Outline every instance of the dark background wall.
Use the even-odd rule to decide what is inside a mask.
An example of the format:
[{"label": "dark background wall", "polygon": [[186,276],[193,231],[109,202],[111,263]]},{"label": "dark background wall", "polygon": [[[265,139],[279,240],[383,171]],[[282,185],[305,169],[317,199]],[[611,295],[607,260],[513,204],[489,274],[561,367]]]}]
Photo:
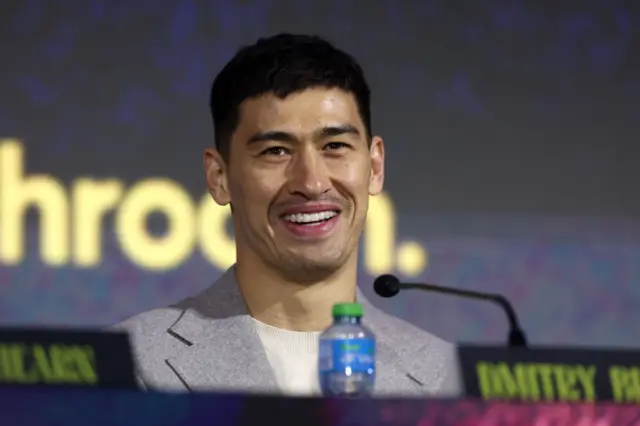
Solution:
[{"label": "dark background wall", "polygon": [[[640,200],[635,192],[640,180],[637,140],[640,129],[640,8],[634,1],[359,1],[123,1],[4,0],[0,5],[0,144],[0,323],[104,325],[187,296],[210,284],[231,261],[232,244],[214,220],[225,213],[208,203],[197,209],[205,192],[200,165],[202,148],[213,142],[206,98],[212,78],[239,46],[271,33],[283,31],[322,34],[361,60],[374,91],[374,129],[386,138],[388,154],[387,193],[395,218],[379,203],[371,214],[373,228],[396,231],[367,234],[360,285],[368,294],[373,275],[389,270],[408,278],[503,293],[513,299],[533,342],[599,345],[637,345],[640,332]],[[506,329],[502,314],[495,308],[438,296],[402,295],[376,304],[451,340],[504,340]],[[46,208],[21,211],[19,199],[38,198]],[[103,220],[92,222],[91,207],[104,202],[108,211]],[[178,206],[175,224],[165,218],[166,209]],[[91,186],[78,196],[77,182]],[[137,202],[143,222],[135,222]],[[18,170],[21,149],[24,170]]]}]

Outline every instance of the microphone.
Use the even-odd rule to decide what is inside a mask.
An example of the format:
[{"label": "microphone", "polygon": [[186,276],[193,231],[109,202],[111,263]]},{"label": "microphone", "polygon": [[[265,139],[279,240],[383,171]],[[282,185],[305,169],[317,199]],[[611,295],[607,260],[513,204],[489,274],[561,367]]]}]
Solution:
[{"label": "microphone", "polygon": [[508,345],[511,347],[527,347],[527,341],[524,331],[520,328],[518,319],[512,306],[508,300],[503,296],[498,294],[485,293],[446,287],[425,283],[402,283],[396,276],[386,274],[376,278],[373,286],[376,293],[380,296],[385,298],[389,298],[398,294],[401,289],[414,289],[458,296],[471,299],[490,301],[497,304],[503,309],[507,316],[510,327],[508,338]]}]

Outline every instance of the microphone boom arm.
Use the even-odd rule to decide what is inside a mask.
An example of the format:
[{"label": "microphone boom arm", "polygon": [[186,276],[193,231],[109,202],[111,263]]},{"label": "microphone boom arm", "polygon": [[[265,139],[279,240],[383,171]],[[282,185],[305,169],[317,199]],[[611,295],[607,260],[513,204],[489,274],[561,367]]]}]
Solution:
[{"label": "microphone boom arm", "polygon": [[513,347],[527,347],[527,341],[523,331],[520,327],[516,314],[512,306],[506,298],[498,294],[476,292],[472,291],[446,287],[425,283],[399,283],[399,289],[415,289],[430,290],[439,293],[454,295],[470,298],[482,299],[493,302],[503,308],[507,315],[511,330],[509,336],[509,345]]}]

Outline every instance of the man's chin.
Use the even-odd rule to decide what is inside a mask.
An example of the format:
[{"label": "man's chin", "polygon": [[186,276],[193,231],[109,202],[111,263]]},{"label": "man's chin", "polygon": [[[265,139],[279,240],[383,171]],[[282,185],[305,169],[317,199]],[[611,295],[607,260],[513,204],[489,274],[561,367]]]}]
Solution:
[{"label": "man's chin", "polygon": [[298,254],[299,255],[290,255],[284,256],[280,266],[286,274],[295,277],[296,281],[303,282],[316,282],[325,279],[340,270],[346,263],[343,256],[306,256]]}]

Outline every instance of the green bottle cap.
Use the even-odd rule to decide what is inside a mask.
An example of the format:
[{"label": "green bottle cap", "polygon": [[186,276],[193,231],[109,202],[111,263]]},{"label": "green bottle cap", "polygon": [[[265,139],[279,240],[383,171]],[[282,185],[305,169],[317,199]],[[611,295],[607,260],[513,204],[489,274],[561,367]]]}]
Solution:
[{"label": "green bottle cap", "polygon": [[344,316],[353,317],[363,317],[363,312],[362,305],[357,303],[341,303],[333,305],[332,313],[334,317],[346,317]]}]

